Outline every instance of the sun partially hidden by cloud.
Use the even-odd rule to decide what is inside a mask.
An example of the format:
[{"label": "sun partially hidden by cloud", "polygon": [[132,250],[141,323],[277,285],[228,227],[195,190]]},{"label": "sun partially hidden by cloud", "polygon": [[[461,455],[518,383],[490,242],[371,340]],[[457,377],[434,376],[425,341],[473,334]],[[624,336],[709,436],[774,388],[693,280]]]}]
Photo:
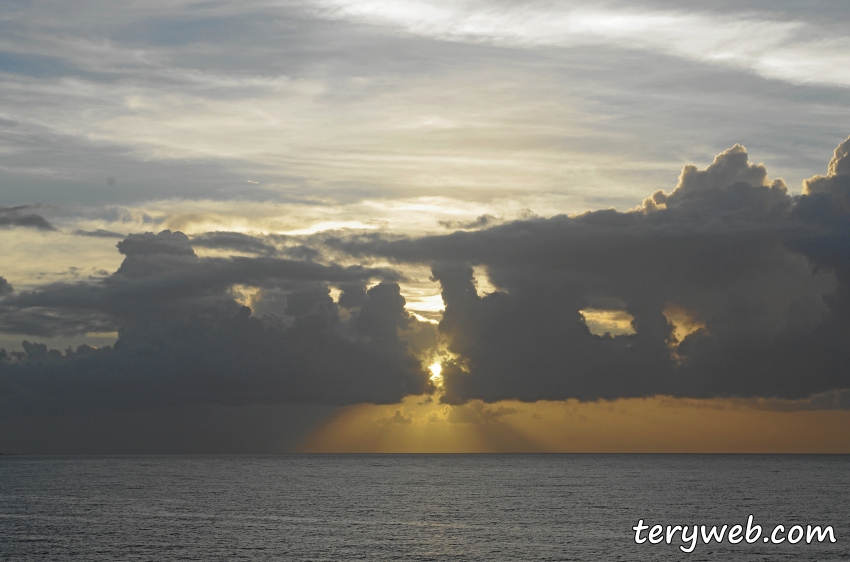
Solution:
[{"label": "sun partially hidden by cloud", "polygon": [[438,362],[437,362],[430,365],[429,368],[431,375],[430,379],[437,387],[442,386],[442,365]]},{"label": "sun partially hidden by cloud", "polygon": [[169,451],[228,441],[221,449],[282,451],[298,441],[303,450],[424,451],[846,451],[850,350],[850,140],[845,140],[850,116],[850,12],[836,3],[717,2],[696,8],[657,1],[592,7],[579,1],[303,0],[280,2],[147,2],[143,11],[114,2],[5,2],[0,9],[0,450],[72,451],[102,427],[112,441],[152,451],[159,436],[182,435]]}]

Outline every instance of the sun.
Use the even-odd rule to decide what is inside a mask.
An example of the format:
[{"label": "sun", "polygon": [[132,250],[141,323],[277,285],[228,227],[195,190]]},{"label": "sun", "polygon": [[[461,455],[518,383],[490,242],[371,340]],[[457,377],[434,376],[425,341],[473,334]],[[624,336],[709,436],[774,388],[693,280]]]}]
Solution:
[{"label": "sun", "polygon": [[443,381],[441,371],[442,373],[442,366],[438,361],[429,366],[429,369],[432,373],[430,379],[436,386],[442,386]]}]

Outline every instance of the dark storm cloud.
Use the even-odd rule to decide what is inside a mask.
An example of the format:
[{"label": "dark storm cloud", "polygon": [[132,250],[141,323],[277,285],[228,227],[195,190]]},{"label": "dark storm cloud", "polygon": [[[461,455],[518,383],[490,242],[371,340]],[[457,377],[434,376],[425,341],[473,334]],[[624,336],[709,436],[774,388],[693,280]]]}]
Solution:
[{"label": "dark storm cloud", "polygon": [[11,207],[0,206],[0,228],[11,228],[16,227],[33,228],[44,231],[53,231],[57,230],[43,216],[31,212],[30,210],[37,207],[33,205],[22,205]]},{"label": "dark storm cloud", "polygon": [[[0,301],[0,329],[7,332],[47,335],[119,330],[116,346],[99,349],[84,346],[61,353],[38,343],[23,342],[24,351],[0,354],[0,409],[6,416],[60,414],[203,404],[242,405],[300,403],[346,404],[360,402],[396,402],[406,395],[429,391],[428,377],[400,334],[417,324],[404,309],[395,272],[385,269],[341,266],[271,258],[204,259],[195,255],[188,237],[179,232],[131,234],[117,246],[126,257],[120,268],[108,278],[73,284],[59,283],[7,296]],[[278,312],[258,317],[235,301],[232,286],[245,284],[260,289],[253,297],[259,308],[268,294],[282,304]],[[344,312],[329,296],[330,283],[360,295],[356,308],[347,297]],[[371,279],[383,280],[367,291],[366,286]]]},{"label": "dark storm cloud", "polygon": [[[195,254],[188,236],[179,232],[164,231],[159,233],[132,234],[116,245],[126,257],[118,270],[110,277],[88,282],[51,284],[34,291],[23,292],[0,302],[6,313],[0,316],[0,331],[41,335],[67,334],[100,331],[109,326],[116,330],[125,321],[178,311],[204,311],[213,314],[235,311],[238,307],[230,294],[230,288],[235,285],[291,290],[316,283],[365,283],[374,277],[389,282],[401,280],[401,275],[384,268],[345,267],[334,264],[326,265],[308,261],[261,257],[198,258]],[[27,331],[21,329],[27,321],[30,325]]]},{"label": "dark storm cloud", "polygon": [[[609,399],[660,394],[697,397],[721,396],[803,398],[817,393],[850,387],[850,236],[850,179],[847,154],[850,140],[837,149],[827,174],[808,181],[805,195],[792,198],[782,180],[769,181],[764,166],[751,164],[743,147],[736,146],[722,153],[705,171],[687,165],[674,192],[657,191],[633,212],[602,211],[509,223],[482,231],[390,241],[377,234],[327,241],[331,246],[358,256],[377,255],[399,262],[432,263],[433,278],[441,284],[445,310],[439,329],[458,358],[443,369],[449,403],[471,400]],[[633,335],[593,335],[579,311],[602,302],[619,302],[632,319]],[[479,297],[474,284],[473,266],[483,266],[497,292]],[[678,342],[673,320],[691,327],[691,333]]]}]

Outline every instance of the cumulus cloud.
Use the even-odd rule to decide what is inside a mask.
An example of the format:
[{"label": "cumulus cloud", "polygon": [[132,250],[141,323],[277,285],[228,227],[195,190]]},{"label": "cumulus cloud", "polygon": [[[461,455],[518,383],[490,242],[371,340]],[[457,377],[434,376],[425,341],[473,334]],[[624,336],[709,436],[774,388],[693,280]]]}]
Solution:
[{"label": "cumulus cloud", "polygon": [[[118,270],[107,278],[71,284],[61,283],[6,296],[0,303],[0,329],[7,332],[49,335],[118,330],[116,345],[100,349],[83,346],[62,353],[38,343],[23,342],[23,352],[0,352],[0,410],[4,416],[61,414],[211,404],[230,406],[315,403],[336,405],[362,402],[393,403],[410,394],[428,393],[432,388],[427,374],[402,334],[417,323],[405,310],[395,271],[377,268],[351,267],[272,258],[201,258],[194,254],[189,238],[180,232],[132,234],[117,245],[126,257]],[[233,285],[247,285],[276,294],[283,302],[279,310],[258,316],[235,300]],[[337,305],[329,295],[331,283],[359,296]],[[374,278],[380,282],[366,290]]]},{"label": "cumulus cloud", "polygon": [[[657,191],[633,212],[604,210],[569,216],[517,221],[480,231],[388,241],[379,234],[329,240],[330,245],[356,256],[381,256],[399,262],[432,263],[433,279],[441,284],[445,310],[439,329],[455,358],[442,366],[447,402],[560,399],[592,400],[655,395],[805,398],[813,394],[850,387],[848,371],[850,323],[850,175],[845,173],[848,141],[843,142],[829,166],[827,175],[808,180],[804,196],[791,196],[782,180],[770,180],[764,166],[750,163],[745,149],[737,145],[719,155],[705,170],[686,165],[673,192]],[[580,310],[604,301],[621,303],[632,318],[633,333],[616,336],[592,334]],[[474,284],[473,266],[483,267],[496,292],[479,297]],[[685,317],[691,327],[684,336],[674,323]]]}]

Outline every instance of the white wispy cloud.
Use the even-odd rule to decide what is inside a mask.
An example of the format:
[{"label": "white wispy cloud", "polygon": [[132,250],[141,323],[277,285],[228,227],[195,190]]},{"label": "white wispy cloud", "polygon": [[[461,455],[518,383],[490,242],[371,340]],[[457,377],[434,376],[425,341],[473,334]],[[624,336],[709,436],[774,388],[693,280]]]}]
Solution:
[{"label": "white wispy cloud", "polygon": [[603,45],[660,52],[698,62],[721,65],[752,71],[763,77],[798,83],[813,83],[850,87],[850,38],[846,34],[830,35],[821,28],[801,21],[783,21],[755,13],[721,15],[696,12],[614,8],[588,8],[577,4],[505,3],[489,1],[444,2],[431,0],[365,1],[357,0],[322,0],[317,13],[323,17],[336,18],[392,27],[401,32],[448,41],[487,43],[510,47],[571,47],[589,45]]}]

